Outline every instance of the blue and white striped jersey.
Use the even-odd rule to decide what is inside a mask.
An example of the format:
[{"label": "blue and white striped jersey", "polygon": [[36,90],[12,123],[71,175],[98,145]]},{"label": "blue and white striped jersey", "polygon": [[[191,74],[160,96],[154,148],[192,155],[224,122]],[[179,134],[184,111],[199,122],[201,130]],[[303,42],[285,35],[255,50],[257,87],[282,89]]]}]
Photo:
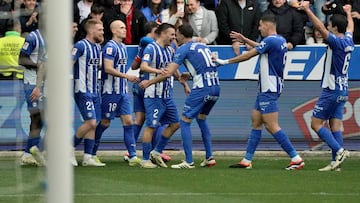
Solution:
[{"label": "blue and white striped jersey", "polygon": [[[161,69],[165,68],[171,63],[173,58],[174,50],[171,46],[161,47],[157,42],[152,42],[146,46],[142,60],[143,61],[148,63],[152,68]],[[173,77],[170,77],[165,80],[158,83],[152,85],[145,89],[144,98],[167,98],[171,97],[172,93],[173,83]],[[153,78],[157,77],[158,74],[152,73],[145,73],[143,77],[147,80],[151,80]]]},{"label": "blue and white striped jersey", "polygon": [[[153,39],[149,37],[145,36],[140,39],[140,42],[138,46],[138,53],[136,57],[140,62],[144,54],[144,51],[147,45],[150,43],[154,42],[154,39]],[[140,80],[143,80],[144,78],[144,72],[140,70],[139,72],[139,76]]]},{"label": "blue and white striped jersey", "polygon": [[[128,56],[126,48],[124,44],[123,43],[119,43],[113,40],[109,40],[102,49],[102,53],[103,59],[113,60],[113,68],[122,73],[126,73],[127,69],[127,60]],[[101,77],[103,81],[102,88],[102,94],[126,94],[127,92],[127,80],[126,78],[118,77],[108,74],[104,71],[102,71],[102,77]]]},{"label": "blue and white striped jersey", "polygon": [[[30,57],[31,61],[38,65],[39,62],[43,62],[45,61],[47,56],[46,57],[45,43],[44,39],[39,30],[40,29],[36,29],[28,34],[26,38],[23,46],[21,50],[21,52]],[[32,68],[26,68],[24,71],[24,84],[36,85],[36,69]]]},{"label": "blue and white striped jersey", "polygon": [[325,61],[324,66],[324,70],[322,78],[322,88],[327,88],[331,90],[346,91],[348,90],[348,70],[352,51],[354,50],[354,45],[352,33],[346,32],[344,37],[338,37],[331,33],[329,33],[328,42],[328,47]]},{"label": "blue and white striped jersey", "polygon": [[282,36],[278,35],[271,35],[266,37],[261,41],[259,45],[255,47],[260,55],[260,59],[259,64],[260,68],[259,73],[259,92],[274,92],[281,93],[283,86],[283,73],[286,61],[286,55],[288,50],[287,46],[286,41]]},{"label": "blue and white striped jersey", "polygon": [[92,93],[97,94],[98,92],[97,82],[98,76],[98,70],[100,69],[101,61],[101,48],[99,44],[92,43],[86,39],[84,39],[77,42],[74,46],[72,52],[72,58],[74,62],[74,93]]},{"label": "blue and white striped jersey", "polygon": [[183,63],[193,78],[193,89],[198,88],[208,87],[216,85],[219,85],[219,79],[216,64],[212,61],[210,49],[204,44],[190,41],[186,43],[179,47],[174,56],[174,63],[180,65]]}]

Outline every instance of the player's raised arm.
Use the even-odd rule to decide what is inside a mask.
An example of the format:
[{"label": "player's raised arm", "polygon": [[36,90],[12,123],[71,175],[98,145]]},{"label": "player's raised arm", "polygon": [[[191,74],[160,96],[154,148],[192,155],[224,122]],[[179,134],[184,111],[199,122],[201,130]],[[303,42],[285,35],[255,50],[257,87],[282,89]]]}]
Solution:
[{"label": "player's raised arm", "polygon": [[352,6],[348,4],[346,5],[344,5],[343,8],[346,14],[348,23],[346,30],[346,32],[350,32],[353,33],[354,31],[354,25],[353,18],[351,13],[352,9]]},{"label": "player's raised arm", "polygon": [[218,59],[218,58],[215,60],[218,64],[223,65],[228,64],[237,63],[248,60],[249,59],[257,55],[258,55],[258,51],[254,48],[253,48],[247,52],[244,53],[235,57],[228,59],[222,60],[224,59]]},{"label": "player's raised arm", "polygon": [[256,42],[244,36],[240,33],[233,31],[231,31],[230,36],[230,38],[234,39],[233,40],[242,42],[247,44],[253,47],[257,46],[258,44],[258,42]]},{"label": "player's raised arm", "polygon": [[309,6],[309,1],[302,1],[299,7],[299,9],[301,9],[305,11],[308,16],[310,21],[312,22],[314,27],[320,32],[323,37],[323,38],[327,40],[329,35],[329,31],[326,28],[322,21],[319,20],[311,10]]}]

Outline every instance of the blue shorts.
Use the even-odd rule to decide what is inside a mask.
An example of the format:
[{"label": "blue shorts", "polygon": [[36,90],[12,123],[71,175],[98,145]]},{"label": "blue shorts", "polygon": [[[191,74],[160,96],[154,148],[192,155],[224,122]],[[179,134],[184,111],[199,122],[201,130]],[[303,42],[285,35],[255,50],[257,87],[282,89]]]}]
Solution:
[{"label": "blue shorts", "polygon": [[344,106],[348,98],[347,92],[335,91],[324,89],[321,94],[313,110],[313,117],[315,117],[323,120],[327,120],[331,118],[341,119],[343,118]]},{"label": "blue shorts", "polygon": [[177,109],[174,101],[170,98],[166,99],[158,98],[145,98],[144,100],[146,120],[146,125],[153,128],[157,127],[161,124],[162,125],[168,124],[175,123],[179,122],[179,118]]},{"label": "blue shorts", "polygon": [[127,94],[102,94],[101,99],[101,118],[103,119],[107,119],[112,120],[116,116],[124,115],[128,115],[132,114],[131,105],[129,97]]},{"label": "blue shorts", "polygon": [[144,91],[143,89],[139,87],[138,83],[134,83],[133,86],[133,106],[134,112],[145,112],[144,99]]},{"label": "blue shorts", "polygon": [[192,119],[193,119],[197,117],[200,114],[208,115],[220,96],[220,87],[218,86],[214,86],[210,87],[206,87],[197,89],[192,89],[190,94],[186,99],[183,110],[183,114],[181,114],[187,118]]},{"label": "blue shorts", "polygon": [[257,96],[257,97],[256,101],[254,105],[254,109],[259,110],[261,114],[265,114],[269,113],[278,112],[278,105],[277,101],[280,95],[281,94],[277,93],[270,92],[268,93],[259,93]]},{"label": "blue shorts", "polygon": [[24,88],[25,98],[27,105],[27,109],[30,111],[43,110],[44,108],[44,97],[42,96],[38,99],[40,100],[34,101],[34,102],[30,100],[30,96],[33,90],[36,86],[34,85],[24,84]]},{"label": "blue shorts", "polygon": [[74,95],[74,99],[77,106],[83,118],[83,120],[89,120],[93,119],[100,120],[100,110],[101,112],[100,105],[100,98],[98,94],[80,93],[75,93]]}]

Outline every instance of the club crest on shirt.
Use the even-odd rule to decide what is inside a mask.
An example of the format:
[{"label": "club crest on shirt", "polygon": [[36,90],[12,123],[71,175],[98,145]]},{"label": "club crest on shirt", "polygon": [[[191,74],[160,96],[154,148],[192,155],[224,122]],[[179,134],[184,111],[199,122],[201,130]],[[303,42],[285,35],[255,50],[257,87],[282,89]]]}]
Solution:
[{"label": "club crest on shirt", "polygon": [[25,50],[27,50],[29,46],[29,44],[30,43],[26,42],[24,43],[22,48]]},{"label": "club crest on shirt", "polygon": [[73,48],[72,51],[72,55],[76,55],[78,49],[77,48]]},{"label": "club crest on shirt", "polygon": [[111,47],[107,47],[106,49],[106,53],[107,55],[111,55],[113,51],[113,48]]},{"label": "club crest on shirt", "polygon": [[143,60],[149,60],[150,58],[150,54],[146,54],[143,56]]}]

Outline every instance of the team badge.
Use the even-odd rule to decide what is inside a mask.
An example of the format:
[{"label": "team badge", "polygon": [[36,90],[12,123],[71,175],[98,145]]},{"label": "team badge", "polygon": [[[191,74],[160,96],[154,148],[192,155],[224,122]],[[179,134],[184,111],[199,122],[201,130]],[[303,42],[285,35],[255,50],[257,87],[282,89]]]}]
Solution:
[{"label": "team badge", "polygon": [[72,55],[76,55],[78,49],[77,48],[73,48],[72,51]]},{"label": "team badge", "polygon": [[143,56],[143,60],[149,60],[150,58],[150,54],[146,54]]},{"label": "team badge", "polygon": [[106,47],[106,53],[107,55],[111,55],[113,51],[113,48],[112,47],[108,47],[107,49]]},{"label": "team badge", "polygon": [[29,46],[29,44],[30,43],[26,42],[24,43],[22,48],[25,50],[27,50]]}]

